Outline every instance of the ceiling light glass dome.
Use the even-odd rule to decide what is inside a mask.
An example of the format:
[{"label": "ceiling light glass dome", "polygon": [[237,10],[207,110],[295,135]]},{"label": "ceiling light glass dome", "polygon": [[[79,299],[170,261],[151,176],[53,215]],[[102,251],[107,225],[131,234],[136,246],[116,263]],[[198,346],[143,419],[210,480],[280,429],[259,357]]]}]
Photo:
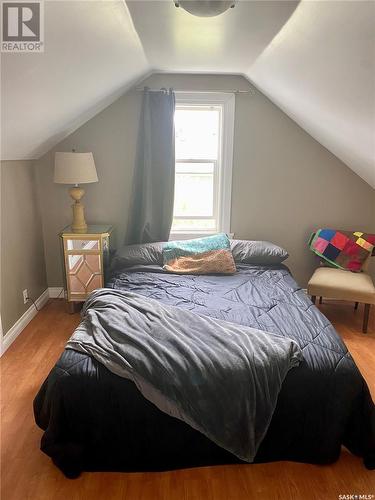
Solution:
[{"label": "ceiling light glass dome", "polygon": [[203,17],[212,17],[217,16],[223,13],[229,9],[234,7],[236,2],[235,0],[175,0],[174,2],[176,7],[181,7],[188,12],[196,16]]}]

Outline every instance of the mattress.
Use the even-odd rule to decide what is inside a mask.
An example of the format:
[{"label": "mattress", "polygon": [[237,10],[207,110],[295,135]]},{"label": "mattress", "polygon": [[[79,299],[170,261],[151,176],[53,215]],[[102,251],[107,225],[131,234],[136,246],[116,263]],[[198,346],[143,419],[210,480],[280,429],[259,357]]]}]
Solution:
[{"label": "mattress", "polygon": [[[334,462],[339,456],[342,445],[363,458],[367,468],[375,468],[375,409],[367,385],[344,344],[327,318],[315,307],[302,289],[298,286],[285,266],[269,266],[237,265],[238,272],[232,276],[215,275],[197,276],[168,274],[156,266],[141,266],[117,270],[107,285],[111,288],[128,290],[196,313],[244,325],[291,338],[298,343],[303,353],[303,362],[288,373],[282,387],[271,423],[256,455],[255,462],[286,460],[321,464]],[[74,477],[84,470],[128,471],[163,470],[185,467],[241,462],[236,457],[181,421],[165,414],[144,398],[132,382],[113,374],[91,357],[71,350],[65,350],[40,389],[34,401],[34,411],[36,422],[44,431],[40,447],[68,477]]]}]

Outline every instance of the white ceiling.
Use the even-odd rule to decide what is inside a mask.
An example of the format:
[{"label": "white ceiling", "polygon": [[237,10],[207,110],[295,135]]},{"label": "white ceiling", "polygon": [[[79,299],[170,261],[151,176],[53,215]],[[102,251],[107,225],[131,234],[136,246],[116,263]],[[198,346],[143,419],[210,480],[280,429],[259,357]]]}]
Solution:
[{"label": "white ceiling", "polygon": [[128,86],[149,71],[149,64],[144,54],[143,48],[124,3],[120,1],[45,1],[45,52],[38,54],[1,54],[2,70],[1,87],[2,109],[1,121],[2,129],[2,159],[37,158],[111,102],[117,96],[121,95]]},{"label": "white ceiling", "polygon": [[375,188],[375,3],[356,1],[268,1],[239,0],[235,8],[215,18],[198,18],[174,7],[173,0],[153,1],[134,0],[72,1],[45,0],[45,52],[41,54],[2,54],[2,116],[2,159],[37,158],[64,137],[102,109],[142,77],[153,71],[223,73],[243,74],[315,138],[341,159]]},{"label": "white ceiling", "polygon": [[219,16],[208,18],[195,17],[181,8],[176,8],[172,0],[162,1],[134,1],[127,1],[128,7],[151,67],[156,70],[183,72],[245,73],[249,67],[269,44],[285,23],[298,5],[298,1],[242,1],[234,8]]},{"label": "white ceiling", "polygon": [[295,121],[323,145],[338,157],[371,185],[375,188],[375,2],[371,1],[342,2],[338,1],[318,2],[308,1],[300,4],[288,22],[261,55],[249,68],[246,74],[253,82]]}]

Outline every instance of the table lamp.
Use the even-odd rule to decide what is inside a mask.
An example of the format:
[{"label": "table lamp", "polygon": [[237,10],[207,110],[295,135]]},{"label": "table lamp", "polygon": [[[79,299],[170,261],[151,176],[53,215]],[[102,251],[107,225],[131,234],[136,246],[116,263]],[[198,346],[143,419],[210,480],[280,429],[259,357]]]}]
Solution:
[{"label": "table lamp", "polygon": [[75,202],[72,205],[73,213],[72,232],[83,233],[87,231],[87,226],[84,215],[84,206],[80,201],[84,194],[84,190],[78,184],[98,182],[98,178],[92,153],[78,153],[74,151],[72,152],[55,152],[54,183],[71,184],[75,186],[69,189],[69,193]]}]

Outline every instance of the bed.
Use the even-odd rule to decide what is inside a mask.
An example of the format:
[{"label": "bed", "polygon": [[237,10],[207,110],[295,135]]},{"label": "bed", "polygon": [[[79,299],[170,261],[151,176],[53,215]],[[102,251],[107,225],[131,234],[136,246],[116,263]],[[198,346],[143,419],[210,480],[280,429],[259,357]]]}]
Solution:
[{"label": "bed", "polygon": [[[240,324],[294,339],[303,352],[303,360],[299,366],[289,371],[283,383],[268,431],[257,452],[254,462],[285,460],[327,465],[338,459],[342,445],[363,458],[365,466],[371,469],[375,467],[375,409],[367,385],[343,343],[326,317],[314,306],[283,264],[262,266],[239,263],[236,275],[178,275],[166,273],[159,265],[141,265],[117,269],[107,284],[109,288],[128,291],[205,316]],[[94,358],[66,348],[40,389],[34,401],[35,421],[44,431],[40,447],[68,477],[75,477],[83,471],[150,471],[219,464],[242,463],[239,459],[185,423],[162,412],[142,395],[131,381],[113,374]]]}]

